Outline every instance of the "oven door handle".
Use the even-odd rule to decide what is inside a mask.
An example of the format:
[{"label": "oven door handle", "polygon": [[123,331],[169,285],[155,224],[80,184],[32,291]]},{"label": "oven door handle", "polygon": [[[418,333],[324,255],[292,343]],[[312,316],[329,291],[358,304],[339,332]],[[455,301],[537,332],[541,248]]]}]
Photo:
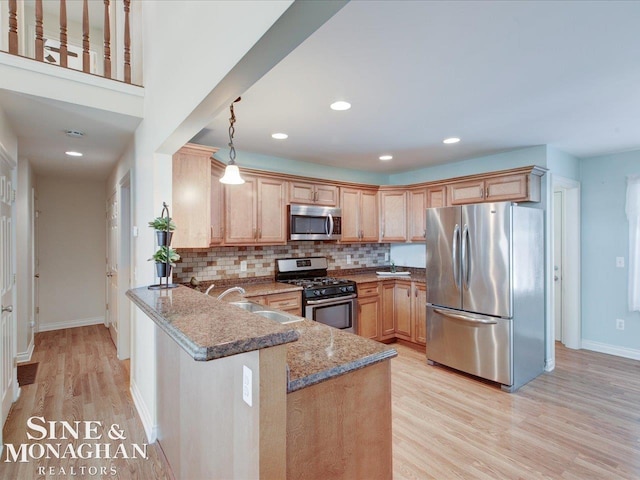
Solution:
[{"label": "oven door handle", "polygon": [[312,300],[306,301],[306,305],[319,305],[333,303],[339,303],[345,300],[348,300],[353,299],[357,297],[357,294],[351,294],[353,295],[345,296],[335,297],[327,299],[317,300]]}]

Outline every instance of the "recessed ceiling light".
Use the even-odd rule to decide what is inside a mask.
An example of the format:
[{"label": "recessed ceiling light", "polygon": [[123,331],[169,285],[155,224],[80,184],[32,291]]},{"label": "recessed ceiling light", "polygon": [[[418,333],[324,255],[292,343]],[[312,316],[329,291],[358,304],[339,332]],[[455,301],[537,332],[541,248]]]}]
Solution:
[{"label": "recessed ceiling light", "polygon": [[379,160],[384,161],[388,161],[393,159],[393,156],[391,155],[383,155],[379,157]]},{"label": "recessed ceiling light", "polygon": [[283,140],[288,138],[288,135],[284,133],[275,133],[271,135],[273,139]]},{"label": "recessed ceiling light", "polygon": [[65,151],[66,155],[75,157],[79,157],[83,156],[83,154],[79,152],[75,151]]},{"label": "recessed ceiling light", "polygon": [[351,108],[351,104],[345,101],[336,101],[330,105],[330,108],[337,111],[342,111],[347,110]]},{"label": "recessed ceiling light", "polygon": [[460,142],[460,138],[455,137],[451,137],[443,140],[443,143],[448,144],[454,144]]}]

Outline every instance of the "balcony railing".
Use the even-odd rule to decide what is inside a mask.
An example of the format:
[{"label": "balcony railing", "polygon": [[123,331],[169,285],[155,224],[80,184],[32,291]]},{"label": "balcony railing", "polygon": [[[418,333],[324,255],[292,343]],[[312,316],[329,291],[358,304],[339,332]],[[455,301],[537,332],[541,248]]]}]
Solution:
[{"label": "balcony railing", "polygon": [[[0,42],[0,49],[11,54],[32,58],[38,61],[122,81],[126,83],[132,83],[131,12],[131,0],[37,0],[6,0],[0,2],[3,12],[0,13],[0,32],[8,32],[7,37]],[[136,78],[134,83],[142,83]]]}]

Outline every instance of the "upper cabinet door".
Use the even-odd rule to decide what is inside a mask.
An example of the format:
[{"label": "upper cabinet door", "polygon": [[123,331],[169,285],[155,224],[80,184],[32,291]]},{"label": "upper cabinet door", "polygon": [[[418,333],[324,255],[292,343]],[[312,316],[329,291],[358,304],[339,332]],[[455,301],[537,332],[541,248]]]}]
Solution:
[{"label": "upper cabinet door", "polygon": [[314,184],[303,182],[292,182],[289,182],[289,203],[308,204],[330,206],[334,207],[338,205],[338,187],[334,185],[318,184]]},{"label": "upper cabinet door", "polygon": [[380,211],[381,225],[381,229],[380,242],[407,242],[407,196],[406,192],[403,188],[402,190],[387,190],[379,192],[381,212]]},{"label": "upper cabinet door", "polygon": [[471,180],[473,181],[460,182],[449,185],[450,199],[450,205],[460,205],[480,202],[484,201],[484,180]]},{"label": "upper cabinet door", "polygon": [[[177,248],[207,248],[211,242],[211,227],[214,214],[212,210],[212,177],[211,155],[218,149],[193,145],[186,145],[173,155],[172,164],[172,194],[171,215],[177,227],[172,238],[172,247]],[[220,215],[216,213],[216,221],[220,221]]]},{"label": "upper cabinet door", "polygon": [[342,221],[342,229],[341,242],[356,242],[360,241],[360,229],[359,225],[360,205],[360,190],[349,188],[341,188],[341,195]]},{"label": "upper cabinet door", "polygon": [[247,175],[242,175],[246,183],[239,185],[224,185],[225,197],[225,244],[250,244],[255,243],[258,235],[257,208],[257,188],[258,178]]},{"label": "upper cabinet door", "polygon": [[486,201],[526,200],[528,197],[528,175],[517,174],[517,175],[499,176],[485,180],[485,195]]},{"label": "upper cabinet door", "polygon": [[409,240],[413,242],[424,242],[426,235],[426,224],[427,190],[423,188],[408,191],[409,203],[408,211],[409,209]]},{"label": "upper cabinet door", "polygon": [[287,230],[286,225],[286,221],[285,194],[286,184],[283,180],[266,177],[262,177],[258,179],[257,187],[258,191],[257,197],[258,199],[258,228],[257,243],[270,244],[282,244],[286,243]]},{"label": "upper cabinet door", "polygon": [[366,242],[379,242],[379,225],[378,202],[378,195],[377,191],[363,190],[361,193],[361,208],[360,213],[361,241]]}]

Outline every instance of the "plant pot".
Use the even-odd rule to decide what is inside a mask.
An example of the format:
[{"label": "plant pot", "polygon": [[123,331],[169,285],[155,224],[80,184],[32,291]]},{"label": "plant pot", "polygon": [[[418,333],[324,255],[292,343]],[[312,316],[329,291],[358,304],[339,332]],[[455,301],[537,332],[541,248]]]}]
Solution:
[{"label": "plant pot", "polygon": [[166,263],[156,263],[156,268],[157,276],[161,278],[165,278],[170,276],[171,274],[171,265],[167,265]]},{"label": "plant pot", "polygon": [[173,232],[169,231],[170,232],[164,231],[156,230],[156,234],[158,246],[170,246],[172,238]]}]

